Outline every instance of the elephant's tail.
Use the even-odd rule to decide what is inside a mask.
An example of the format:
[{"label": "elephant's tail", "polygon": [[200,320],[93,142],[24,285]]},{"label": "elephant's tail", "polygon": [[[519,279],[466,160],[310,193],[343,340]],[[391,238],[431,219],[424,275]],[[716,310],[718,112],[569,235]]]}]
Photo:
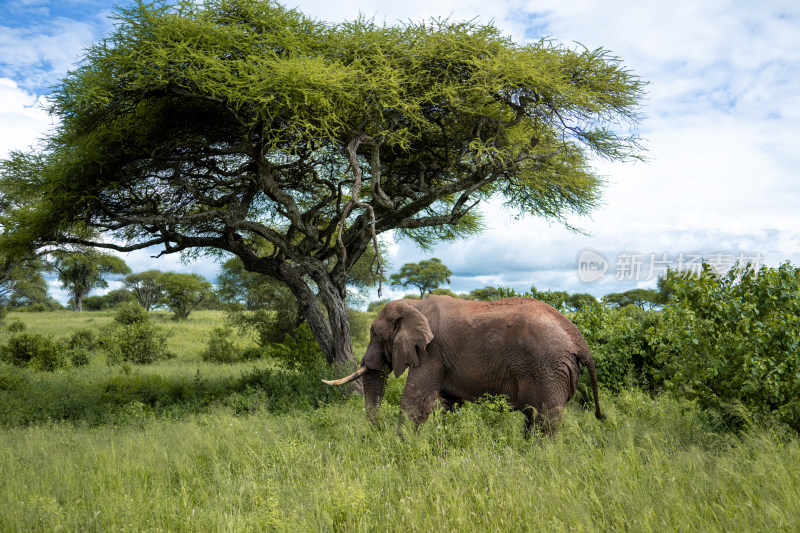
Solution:
[{"label": "elephant's tail", "polygon": [[598,390],[596,370],[594,361],[589,351],[587,350],[582,350],[577,354],[578,361],[587,368],[590,376],[595,406],[595,415],[597,419],[601,420],[605,419],[605,415],[603,415],[600,408]]}]

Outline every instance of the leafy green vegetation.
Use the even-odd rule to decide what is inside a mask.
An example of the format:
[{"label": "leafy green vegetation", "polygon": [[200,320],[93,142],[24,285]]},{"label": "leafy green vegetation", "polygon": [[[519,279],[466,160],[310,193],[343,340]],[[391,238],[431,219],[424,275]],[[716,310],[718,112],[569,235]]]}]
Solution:
[{"label": "leafy green vegetation", "polygon": [[721,277],[706,266],[701,276],[668,276],[665,283],[671,298],[661,311],[645,311],[635,305],[611,308],[592,306],[582,309],[570,316],[586,338],[596,363],[599,382],[614,392],[634,385],[651,393],[666,391],[696,401],[703,407],[721,413],[730,423],[742,425],[752,417],[775,419],[800,431],[800,270],[786,263],[777,268],[763,267],[756,271],[750,267],[738,268]]},{"label": "leafy green vegetation", "polygon": [[[635,305],[609,307],[590,302],[569,315],[585,334],[595,357],[606,420],[596,421],[580,393],[568,406],[557,437],[525,439],[523,418],[500,398],[487,397],[445,413],[437,411],[427,423],[399,438],[395,427],[405,378],[390,378],[376,427],[366,423],[363,400],[319,381],[341,374],[328,366],[308,326],[301,326],[279,344],[259,346],[254,335],[232,339],[222,311],[197,311],[178,324],[166,310],[147,313],[131,304],[110,312],[10,313],[0,334],[5,351],[21,334],[47,339],[72,354],[67,362],[48,372],[36,365],[0,364],[0,531],[67,530],[440,531],[548,531],[593,530],[679,531],[793,530],[800,515],[800,439],[796,432],[796,341],[800,274],[788,264],[776,269],[669,279],[671,300],[658,311],[646,311]],[[143,364],[108,364],[108,331],[140,323],[162,328],[174,357]],[[349,312],[356,349],[363,354],[373,313]],[[238,357],[221,365],[203,354],[228,354],[233,345]],[[558,293],[537,291],[537,295],[560,297]]]}]

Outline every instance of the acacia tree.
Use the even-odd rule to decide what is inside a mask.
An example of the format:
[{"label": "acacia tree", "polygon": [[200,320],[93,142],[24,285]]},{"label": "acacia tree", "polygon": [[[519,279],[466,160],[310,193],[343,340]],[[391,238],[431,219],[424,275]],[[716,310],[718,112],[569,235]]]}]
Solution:
[{"label": "acacia tree", "polygon": [[[165,253],[202,253],[223,250],[239,257],[247,270],[269,275],[289,287],[329,362],[353,360],[346,303],[348,273],[360,256],[386,231],[426,244],[472,234],[480,229],[480,203],[497,196],[517,212],[563,221],[569,213],[584,214],[597,204],[601,180],[590,167],[589,157],[623,160],[639,157],[640,146],[628,127],[636,125],[644,84],[606,50],[569,49],[546,40],[519,46],[489,23],[437,21],[382,26],[364,18],[335,25],[318,22],[268,0],[210,0],[200,3],[182,2],[175,8],[159,2],[118,10],[114,32],[88,50],[80,64],[54,89],[52,111],[59,124],[43,152],[15,155],[5,169],[21,179],[40,180],[42,200],[13,228],[12,242],[31,242],[40,247],[55,242],[73,242],[128,251],[159,245]],[[21,170],[33,158],[37,158],[29,176]],[[103,240],[73,232],[97,231]]]},{"label": "acacia tree", "polygon": [[113,255],[99,252],[92,249],[83,249],[74,251],[58,250],[51,254],[51,259],[48,263],[48,267],[56,272],[59,281],[64,289],[70,293],[74,311],[79,312],[83,311],[83,298],[96,288],[104,288],[109,286],[105,278],[110,275],[121,275],[130,273],[130,269],[122,259]]},{"label": "acacia tree", "polygon": [[167,272],[160,276],[159,281],[163,287],[163,301],[169,309],[174,312],[174,320],[184,320],[188,318],[189,314],[207,298],[211,295],[212,287],[211,283],[202,276],[195,273],[183,273]]},{"label": "acacia tree", "polygon": [[163,273],[158,270],[150,270],[142,272],[129,274],[125,277],[124,282],[125,286],[134,294],[137,301],[145,310],[150,311],[152,306],[157,302],[164,292],[164,287],[160,280]]},{"label": "acacia tree", "polygon": [[401,286],[406,287],[410,285],[417,287],[420,291],[420,299],[424,298],[425,292],[429,292],[438,287],[443,283],[450,283],[450,277],[453,273],[437,258],[433,258],[428,260],[423,260],[418,263],[407,263],[403,265],[398,273],[392,275],[390,278],[392,286]]}]

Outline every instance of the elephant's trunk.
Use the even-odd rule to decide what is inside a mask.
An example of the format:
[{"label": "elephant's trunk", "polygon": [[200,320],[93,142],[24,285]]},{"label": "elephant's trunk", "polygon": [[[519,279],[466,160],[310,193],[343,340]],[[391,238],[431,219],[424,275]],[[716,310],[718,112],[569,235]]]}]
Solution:
[{"label": "elephant's trunk", "polygon": [[386,368],[381,370],[373,370],[365,374],[363,382],[364,388],[366,415],[368,420],[374,424],[376,420],[378,409],[383,398],[389,372]]},{"label": "elephant's trunk", "polygon": [[362,377],[368,370],[366,367],[360,367],[358,370],[347,376],[339,379],[330,381],[328,380],[321,380],[326,384],[336,386],[346,384],[356,380]]}]

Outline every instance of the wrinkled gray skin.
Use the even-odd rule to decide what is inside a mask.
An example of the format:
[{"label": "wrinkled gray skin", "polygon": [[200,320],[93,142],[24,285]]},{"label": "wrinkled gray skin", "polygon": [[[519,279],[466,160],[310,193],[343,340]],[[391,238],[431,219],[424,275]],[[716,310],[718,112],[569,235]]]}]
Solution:
[{"label": "wrinkled gray skin", "polygon": [[445,409],[467,400],[472,401],[487,393],[507,396],[511,405],[525,414],[528,431],[536,425],[546,434],[553,435],[557,430],[565,404],[575,393],[581,365],[589,369],[598,419],[604,418],[599,407],[595,366],[585,341],[576,327],[554,308],[540,301],[527,298],[509,298],[491,302],[480,302],[456,299],[446,296],[431,296],[424,300],[399,300],[391,302],[381,311],[371,326],[370,343],[361,362],[367,417],[374,422],[377,409],[382,399],[389,371],[399,377],[408,368],[408,379],[401,398],[401,410],[416,424],[426,421],[438,399]]}]

